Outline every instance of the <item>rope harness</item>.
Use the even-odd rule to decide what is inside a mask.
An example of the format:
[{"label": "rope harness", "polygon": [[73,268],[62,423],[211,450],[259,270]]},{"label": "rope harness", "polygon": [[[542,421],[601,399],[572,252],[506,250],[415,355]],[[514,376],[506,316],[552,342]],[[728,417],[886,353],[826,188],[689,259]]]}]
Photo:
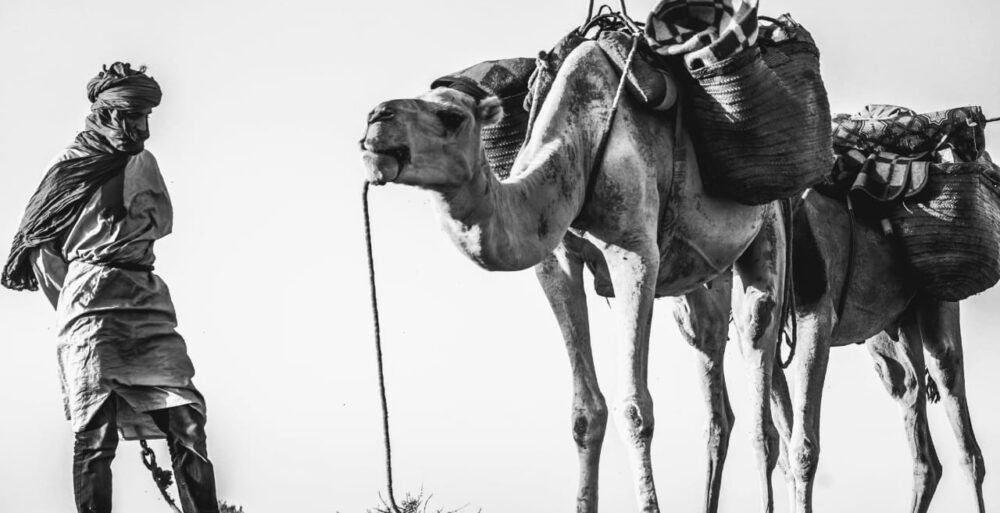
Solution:
[{"label": "rope harness", "polygon": [[172,473],[158,466],[155,453],[148,445],[146,440],[140,440],[142,462],[150,472],[153,480],[160,492],[164,500],[174,513],[181,513],[175,502],[168,492],[168,490],[172,483]]},{"label": "rope harness", "polygon": [[[787,359],[782,359],[780,354],[781,350],[780,341],[776,350],[776,355],[782,369],[787,369],[793,360],[797,345],[797,322],[793,275],[792,269],[793,265],[793,223],[792,219],[793,211],[790,197],[780,201],[780,205],[785,225],[786,249],[786,259],[782,314],[779,321],[783,329],[784,341],[789,348]],[[791,323],[790,329],[785,329]]]}]

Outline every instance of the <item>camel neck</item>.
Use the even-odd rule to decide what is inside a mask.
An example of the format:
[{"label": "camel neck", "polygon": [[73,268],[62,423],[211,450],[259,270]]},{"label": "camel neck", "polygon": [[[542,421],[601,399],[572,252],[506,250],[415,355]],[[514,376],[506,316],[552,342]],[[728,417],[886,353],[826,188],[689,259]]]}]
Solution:
[{"label": "camel neck", "polygon": [[578,132],[572,141],[565,137],[540,138],[545,142],[529,144],[515,163],[511,178],[503,182],[497,179],[483,156],[477,170],[465,185],[439,194],[444,227],[461,250],[476,263],[489,270],[521,270],[537,264],[557,246],[582,206],[586,182],[586,168],[591,156],[582,156],[577,148],[593,146],[578,144]]}]

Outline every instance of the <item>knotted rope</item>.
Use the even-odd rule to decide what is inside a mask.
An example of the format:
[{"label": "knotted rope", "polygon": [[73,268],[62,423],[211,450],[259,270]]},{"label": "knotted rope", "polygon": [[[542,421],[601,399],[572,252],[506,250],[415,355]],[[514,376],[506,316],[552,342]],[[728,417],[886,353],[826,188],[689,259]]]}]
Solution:
[{"label": "knotted rope", "polygon": [[785,278],[783,286],[783,306],[780,321],[781,331],[784,335],[784,340],[790,350],[786,359],[781,358],[781,346],[780,339],[776,352],[779,363],[782,369],[787,369],[793,360],[797,345],[797,323],[793,271],[793,210],[790,197],[780,201],[782,217],[784,216],[786,249]]},{"label": "knotted rope", "polygon": [[145,440],[140,440],[141,451],[141,455],[144,466],[150,471],[152,478],[160,492],[164,500],[174,513],[182,513],[176,505],[168,490],[172,483],[172,473],[159,467],[156,461],[156,456],[154,451],[150,448]]},{"label": "knotted rope", "polygon": [[376,352],[384,440],[385,460],[389,505],[394,513],[402,513],[395,500],[393,490],[393,485],[390,438],[387,405],[380,334],[379,312],[377,302],[376,285],[372,246],[368,194],[371,182],[366,181],[363,186],[363,210],[371,300],[374,325],[374,336]]}]

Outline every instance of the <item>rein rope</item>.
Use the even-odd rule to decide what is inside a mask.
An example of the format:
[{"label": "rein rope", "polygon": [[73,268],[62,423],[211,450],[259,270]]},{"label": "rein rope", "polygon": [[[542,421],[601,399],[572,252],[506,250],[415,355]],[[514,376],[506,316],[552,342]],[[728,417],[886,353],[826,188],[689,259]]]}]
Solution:
[{"label": "rein rope", "polygon": [[[780,341],[775,353],[782,369],[787,369],[793,361],[797,345],[797,321],[793,274],[793,233],[792,206],[790,197],[780,201],[782,214],[784,218],[786,243],[786,256],[782,314],[780,321],[785,342],[789,348],[787,359],[782,359],[780,354],[781,350]],[[790,330],[786,329],[790,323]]]},{"label": "rein rope", "polygon": [[366,181],[363,186],[362,198],[363,202],[363,211],[371,300],[374,325],[374,337],[377,361],[379,387],[385,456],[385,466],[386,470],[389,505],[394,513],[402,513],[395,500],[393,485],[390,434],[383,364],[383,357],[381,345],[379,315],[377,300],[375,275],[371,237],[371,226],[369,209],[368,194],[371,182]]},{"label": "rein rope", "polygon": [[142,462],[146,468],[150,471],[152,478],[160,492],[164,500],[174,513],[181,513],[175,502],[168,492],[168,488],[172,485],[172,473],[158,466],[155,453],[148,445],[146,440],[140,440]]}]

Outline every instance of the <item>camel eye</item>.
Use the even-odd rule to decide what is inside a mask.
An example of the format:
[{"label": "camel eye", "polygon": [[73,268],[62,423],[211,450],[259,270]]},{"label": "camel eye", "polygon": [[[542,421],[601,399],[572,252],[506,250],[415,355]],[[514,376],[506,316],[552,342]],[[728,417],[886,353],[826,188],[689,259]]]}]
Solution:
[{"label": "camel eye", "polygon": [[456,130],[461,125],[465,118],[464,114],[451,110],[446,109],[437,111],[438,117],[446,129],[450,131]]}]

